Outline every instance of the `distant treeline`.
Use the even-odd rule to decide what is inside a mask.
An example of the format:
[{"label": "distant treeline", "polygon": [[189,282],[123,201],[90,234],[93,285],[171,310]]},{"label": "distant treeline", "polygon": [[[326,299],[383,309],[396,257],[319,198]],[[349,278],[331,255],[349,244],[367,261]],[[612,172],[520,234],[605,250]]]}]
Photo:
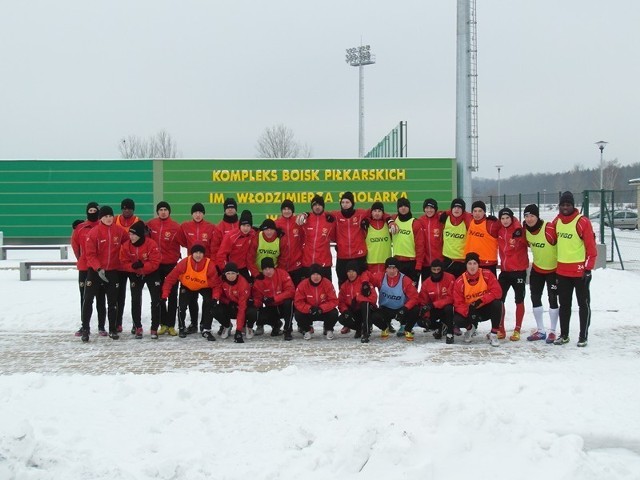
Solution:
[{"label": "distant treeline", "polygon": [[[584,190],[596,190],[600,188],[600,169],[585,169],[577,165],[573,170],[557,173],[544,173],[517,175],[500,179],[500,195],[513,195],[546,191],[550,194],[567,190],[574,192],[580,192]],[[603,175],[603,189],[621,191],[635,189],[627,183],[631,179],[640,178],[640,162],[627,166],[620,166],[617,161],[607,162]],[[473,178],[473,194],[474,198],[494,196],[498,193],[498,179]]]}]

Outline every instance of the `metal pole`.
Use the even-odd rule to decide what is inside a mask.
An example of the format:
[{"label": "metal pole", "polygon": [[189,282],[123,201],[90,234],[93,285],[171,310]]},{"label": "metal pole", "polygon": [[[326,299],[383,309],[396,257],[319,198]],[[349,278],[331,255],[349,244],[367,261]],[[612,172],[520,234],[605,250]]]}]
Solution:
[{"label": "metal pole", "polygon": [[364,138],[364,65],[361,63],[359,66],[359,152],[358,156],[361,158],[364,157],[364,145],[365,141]]},{"label": "metal pole", "polygon": [[600,151],[600,189],[602,194],[603,186],[603,165],[604,167],[603,158],[603,154],[604,146],[602,145],[599,147]]}]

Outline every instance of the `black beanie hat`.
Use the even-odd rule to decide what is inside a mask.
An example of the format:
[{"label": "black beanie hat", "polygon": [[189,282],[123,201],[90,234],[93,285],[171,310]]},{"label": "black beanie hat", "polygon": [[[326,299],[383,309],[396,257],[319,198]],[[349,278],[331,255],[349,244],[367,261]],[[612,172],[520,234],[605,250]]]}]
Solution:
[{"label": "black beanie hat", "polygon": [[480,262],[479,256],[477,253],[473,252],[469,252],[465,257],[465,263],[466,265],[469,261],[474,260],[478,263]]},{"label": "black beanie hat", "polygon": [[486,214],[486,206],[485,202],[479,200],[473,202],[471,208],[472,212],[475,208],[481,208]]},{"label": "black beanie hat", "polygon": [[424,200],[423,205],[423,211],[429,206],[435,209],[436,211],[438,208],[438,204],[436,200],[432,198],[428,198]]},{"label": "black beanie hat", "polygon": [[559,205],[566,203],[570,204],[575,207],[575,202],[573,194],[569,191],[565,191],[561,196],[560,198]]},{"label": "black beanie hat", "polygon": [[539,211],[539,207],[535,204],[530,204],[525,207],[524,211],[524,215],[530,214],[533,215],[538,218],[540,217]]},{"label": "black beanie hat", "polygon": [[398,260],[394,257],[390,257],[386,259],[385,264],[385,268],[387,268],[390,266],[396,266],[397,268]]},{"label": "black beanie hat", "polygon": [[237,265],[233,262],[228,262],[225,266],[223,270],[223,274],[224,273],[232,272],[239,273],[239,270]]},{"label": "black beanie hat", "polygon": [[98,209],[99,209],[99,204],[96,202],[89,202],[86,207],[85,213],[88,213],[89,209],[93,208]]},{"label": "black beanie hat", "polygon": [[384,211],[384,204],[381,202],[377,201],[372,204],[371,208],[372,212],[374,210],[381,210],[383,213]]},{"label": "black beanie hat", "polygon": [[198,203],[193,204],[193,205],[191,208],[191,214],[192,214],[196,212],[203,212],[201,213],[205,214],[205,208],[203,204],[198,202]]},{"label": "black beanie hat", "polygon": [[409,202],[408,198],[402,197],[397,199],[397,207],[398,209],[403,206],[405,206],[409,208],[410,210],[411,206],[410,201]]},{"label": "black beanie hat", "polygon": [[271,257],[266,257],[261,260],[261,269],[263,270],[267,268],[275,268],[275,264],[273,258]]},{"label": "black beanie hat", "polygon": [[252,214],[249,210],[243,210],[240,216],[239,223],[239,225],[245,225],[243,224],[253,225]]},{"label": "black beanie hat", "polygon": [[352,204],[353,207],[355,204],[355,199],[353,193],[349,191],[345,191],[341,197],[341,200],[346,199],[348,199]]},{"label": "black beanie hat", "polygon": [[349,260],[351,261],[348,261],[345,268],[345,272],[352,270],[359,274],[360,272],[359,266],[357,262],[353,260]]},{"label": "black beanie hat", "polygon": [[113,216],[114,214],[112,207],[108,206],[102,206],[99,211],[99,218],[109,215]]},{"label": "black beanie hat", "polygon": [[73,221],[72,225],[72,229],[74,229],[74,231],[76,227],[84,222],[84,221],[85,220],[77,219]]},{"label": "black beanie hat", "polygon": [[171,212],[171,208],[168,202],[164,201],[160,201],[156,206],[156,214],[161,208],[165,208],[170,212]]},{"label": "black beanie hat", "polygon": [[295,208],[294,204],[291,200],[287,199],[283,201],[280,207],[281,212],[284,208],[288,208],[291,209],[292,212],[295,212]]},{"label": "black beanie hat", "polygon": [[310,276],[315,273],[322,275],[322,268],[319,264],[315,263],[311,265],[309,271]]},{"label": "black beanie hat", "polygon": [[125,208],[133,210],[135,210],[135,201],[129,198],[126,198],[122,200],[121,205],[121,209],[125,209]]},{"label": "black beanie hat", "polygon": [[456,198],[452,200],[450,208],[452,209],[457,206],[458,207],[462,208],[463,212],[466,208],[466,204],[465,201],[461,198]]},{"label": "black beanie hat", "polygon": [[200,244],[195,244],[191,247],[190,252],[191,256],[192,255],[195,253],[200,252],[204,254],[206,251],[204,246]]},{"label": "black beanie hat", "polygon": [[510,208],[506,207],[504,207],[499,211],[498,216],[499,220],[503,215],[507,215],[511,217],[514,217],[514,213],[513,212]]},{"label": "black beanie hat", "polygon": [[145,234],[145,225],[143,221],[139,220],[131,225],[129,228],[129,232],[136,234],[139,238],[144,238]]},{"label": "black beanie hat", "polygon": [[430,265],[431,268],[439,267],[444,269],[444,262],[441,260],[436,258],[436,259],[433,260]]},{"label": "black beanie hat", "polygon": [[311,203],[311,207],[313,207],[316,203],[324,208],[325,207],[325,203],[324,198],[320,195],[316,195],[312,198]]},{"label": "black beanie hat", "polygon": [[260,230],[263,231],[267,229],[271,229],[276,230],[276,225],[273,219],[265,219],[260,226]]},{"label": "black beanie hat", "polygon": [[237,203],[235,199],[231,197],[225,199],[223,208],[226,210],[228,208],[233,208],[237,210]]}]

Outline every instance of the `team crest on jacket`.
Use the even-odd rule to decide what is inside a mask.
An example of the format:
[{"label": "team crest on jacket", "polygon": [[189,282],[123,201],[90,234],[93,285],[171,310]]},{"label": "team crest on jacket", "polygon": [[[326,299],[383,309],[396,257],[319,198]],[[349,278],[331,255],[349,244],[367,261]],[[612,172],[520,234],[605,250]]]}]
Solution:
[{"label": "team crest on jacket", "polygon": [[208,235],[207,233],[203,233],[201,237],[201,238],[203,241],[207,241],[209,238],[208,239]]},{"label": "team crest on jacket", "polygon": [[118,244],[119,242],[119,236],[116,235],[112,237],[114,238],[112,239],[114,244]]},{"label": "team crest on jacket", "polygon": [[327,236],[328,234],[328,228],[324,228],[323,226],[322,231],[322,236]]},{"label": "team crest on jacket", "polygon": [[438,238],[440,237],[441,233],[440,229],[438,228],[434,228],[433,231],[433,237]]},{"label": "team crest on jacket", "polygon": [[167,240],[171,238],[171,232],[167,232],[169,231],[165,232],[164,231],[164,236]]},{"label": "team crest on jacket", "polygon": [[321,302],[326,300],[327,299],[327,295],[325,293],[321,293],[319,298]]}]

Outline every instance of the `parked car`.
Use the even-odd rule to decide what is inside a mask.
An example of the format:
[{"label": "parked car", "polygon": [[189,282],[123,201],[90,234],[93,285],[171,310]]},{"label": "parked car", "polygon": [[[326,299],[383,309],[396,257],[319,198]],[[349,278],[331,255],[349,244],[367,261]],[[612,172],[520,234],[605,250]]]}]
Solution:
[{"label": "parked car", "polygon": [[[638,213],[628,209],[622,209],[613,212],[613,224],[615,228],[626,229],[638,229]],[[600,223],[600,212],[595,212],[589,216],[590,220]],[[609,226],[610,222],[611,212],[605,215],[604,222],[605,226]]]}]

